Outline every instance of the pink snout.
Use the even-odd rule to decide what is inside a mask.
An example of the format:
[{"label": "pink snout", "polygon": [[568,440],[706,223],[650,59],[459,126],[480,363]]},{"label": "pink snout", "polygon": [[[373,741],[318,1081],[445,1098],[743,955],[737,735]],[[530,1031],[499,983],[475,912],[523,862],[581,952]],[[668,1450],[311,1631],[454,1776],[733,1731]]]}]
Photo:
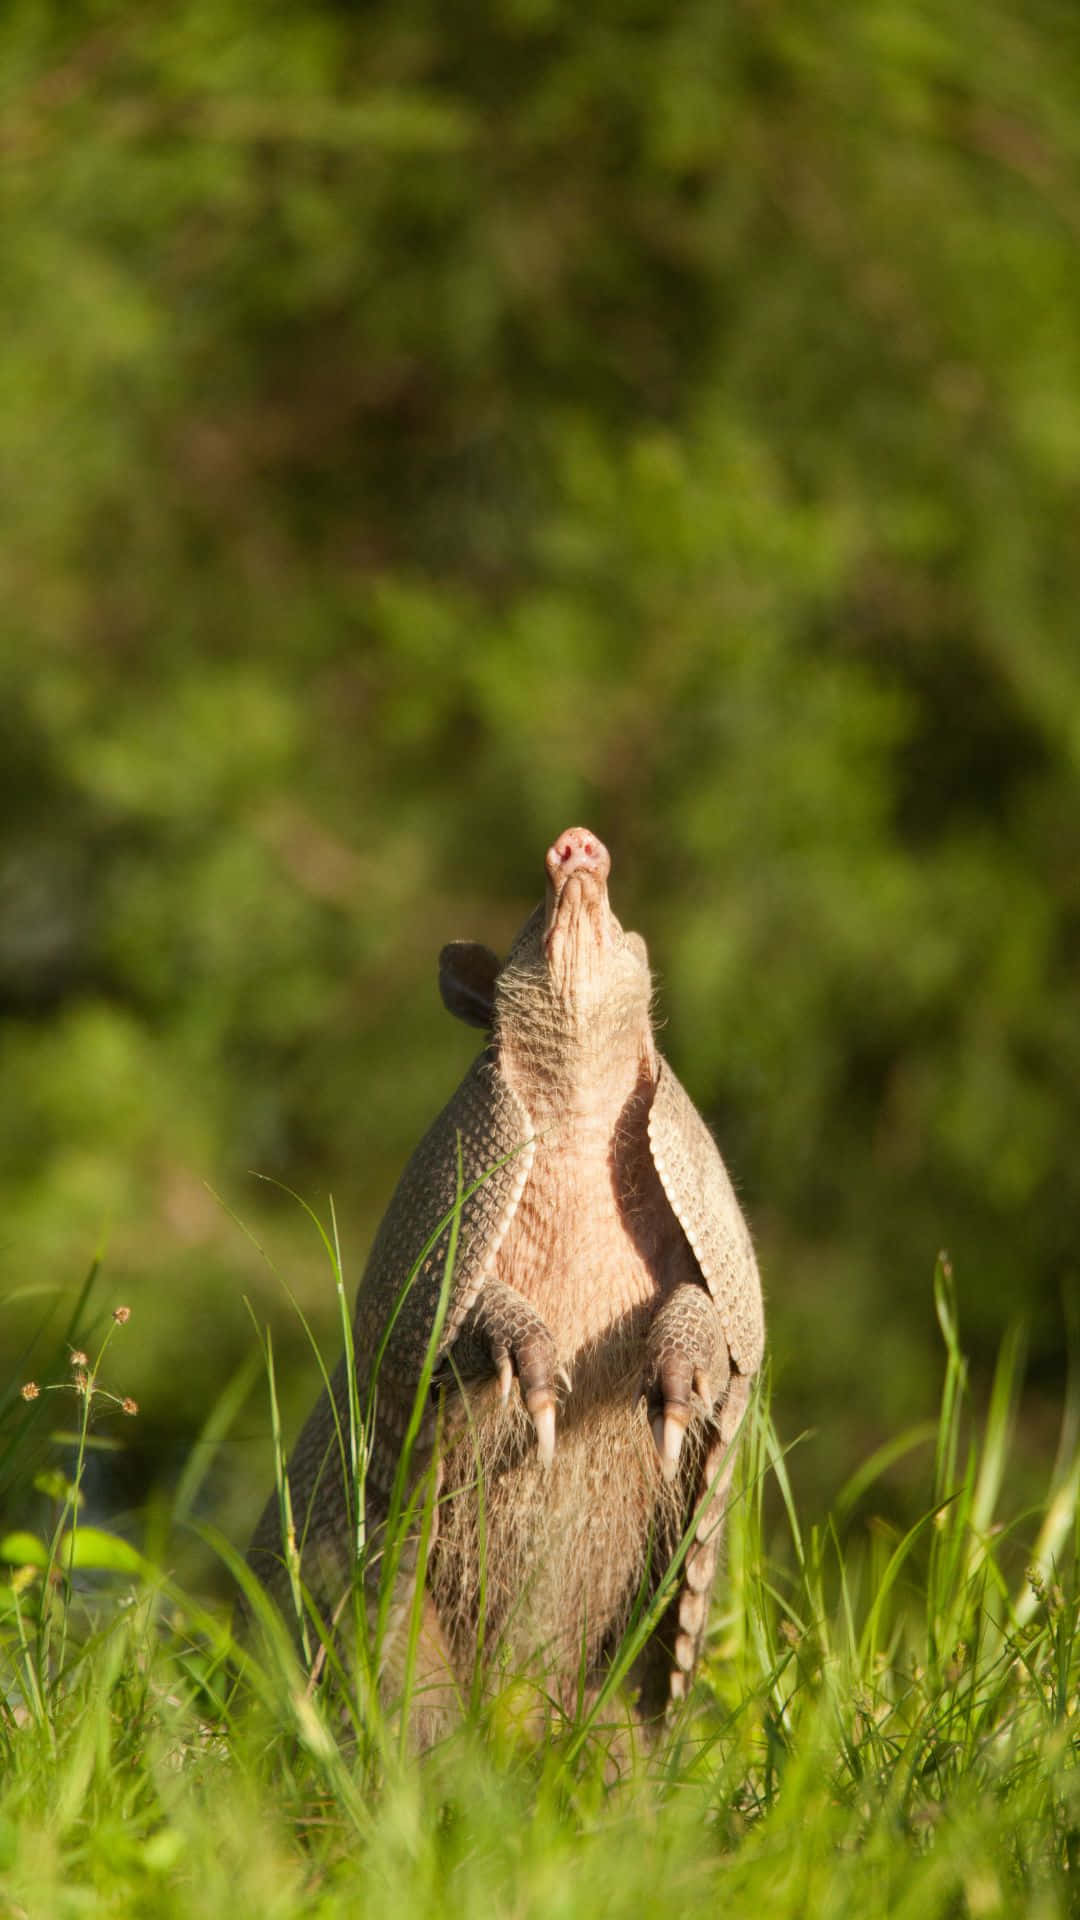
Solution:
[{"label": "pink snout", "polygon": [[562,832],[548,850],[545,859],[546,870],[556,892],[560,893],[571,873],[590,872],[605,882],[610,871],[610,857],[606,848],[596,835],[582,827],[575,827]]}]

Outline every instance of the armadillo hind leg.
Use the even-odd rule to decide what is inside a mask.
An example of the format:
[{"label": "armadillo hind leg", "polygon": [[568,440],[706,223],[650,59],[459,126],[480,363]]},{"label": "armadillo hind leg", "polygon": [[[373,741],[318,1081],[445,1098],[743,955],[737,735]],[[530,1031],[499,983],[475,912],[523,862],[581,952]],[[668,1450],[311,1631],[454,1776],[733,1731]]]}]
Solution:
[{"label": "armadillo hind leg", "polygon": [[[351,1513],[351,1493],[344,1461],[349,1418],[348,1381],[343,1361],[331,1380],[332,1397],[324,1392],[314,1407],[296,1443],[288,1463],[288,1478],[296,1543],[302,1555],[301,1578],[323,1618],[330,1616],[349,1580],[349,1541],[354,1532]],[[277,1491],[269,1497],[247,1551],[248,1562],[295,1632],[297,1628]],[[242,1599],[237,1608],[237,1633],[243,1636],[250,1628],[250,1611]]]},{"label": "armadillo hind leg", "polygon": [[412,1616],[415,1587],[408,1592],[408,1618],[402,1618],[385,1654],[380,1679],[380,1693],[388,1714],[405,1714],[411,1747],[418,1753],[426,1752],[462,1721],[466,1703],[433,1598],[426,1589],[419,1598],[419,1618],[415,1623]]},{"label": "armadillo hind leg", "polygon": [[[320,1625],[304,1616],[316,1674],[327,1665],[319,1644],[323,1633],[334,1636],[343,1655],[348,1653],[350,1599],[358,1573],[362,1570],[368,1631],[381,1633],[377,1656],[381,1668],[389,1661],[405,1627],[417,1581],[420,1538],[426,1533],[429,1552],[437,1532],[441,1468],[436,1462],[436,1410],[426,1411],[414,1448],[409,1486],[404,1489],[407,1511],[397,1520],[391,1549],[387,1515],[392,1503],[392,1475],[377,1470],[386,1467],[385,1455],[371,1465],[365,1484],[353,1489],[346,1465],[351,1400],[344,1357],[331,1380],[332,1397],[324,1391],[304,1426],[287,1465],[301,1584]],[[248,1559],[299,1643],[300,1633],[286,1561],[277,1494],[267,1503],[248,1550]],[[237,1631],[242,1637],[250,1632],[250,1611],[242,1601],[237,1610]],[[353,1507],[357,1498],[364,1505],[362,1534]],[[363,1538],[362,1558],[356,1557]]]},{"label": "armadillo hind leg", "polygon": [[685,1699],[703,1650],[711,1596],[720,1557],[728,1496],[737,1452],[738,1431],[749,1399],[751,1381],[733,1372],[723,1406],[719,1409],[702,1456],[694,1487],[691,1513],[708,1498],[697,1522],[676,1593],[639,1663],[640,1692],[637,1708],[643,1720],[660,1723],[673,1706]]}]

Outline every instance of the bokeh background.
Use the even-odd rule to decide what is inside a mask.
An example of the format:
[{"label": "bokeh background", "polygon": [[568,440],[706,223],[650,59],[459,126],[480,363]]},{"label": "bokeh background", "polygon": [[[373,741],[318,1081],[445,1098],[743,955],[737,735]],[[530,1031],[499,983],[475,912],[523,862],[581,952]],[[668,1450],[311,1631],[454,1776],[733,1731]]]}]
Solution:
[{"label": "bokeh background", "polygon": [[[107,1468],[110,1503],[131,1506],[176,1473],[218,1392],[270,1321],[288,1416],[300,1419],[316,1379],[283,1280],[336,1351],[332,1278],[314,1230],[281,1181],[324,1215],[333,1194],[350,1288],[403,1160],[476,1048],[438,1004],[434,958],[450,936],[505,945],[541,891],[543,848],[582,819],[613,848],[615,909],[647,936],[660,984],[664,1047],[717,1132],[754,1225],[766,1281],[777,1411],[804,1492],[823,1503],[872,1448],[933,1412],[941,1368],[930,1281],[938,1247],[951,1249],[977,1397],[1012,1320],[1029,1330],[1018,1463],[1052,1449],[1077,1272],[1080,1086],[1080,12],[1054,0],[594,0],[395,0],[355,9],[323,0],[9,0],[0,23],[0,1331],[7,1395],[36,1361],[22,1344],[51,1303],[60,1316],[101,1244],[100,1306],[132,1305],[109,1370],[142,1409]],[[254,1391],[209,1482],[204,1507],[242,1540],[270,1478],[265,1396]]]}]

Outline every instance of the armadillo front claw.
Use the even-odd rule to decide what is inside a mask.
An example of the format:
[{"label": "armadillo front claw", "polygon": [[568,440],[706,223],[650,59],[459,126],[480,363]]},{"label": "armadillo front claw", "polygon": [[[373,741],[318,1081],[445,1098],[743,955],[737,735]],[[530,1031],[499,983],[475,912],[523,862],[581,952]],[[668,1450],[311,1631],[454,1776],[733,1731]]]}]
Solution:
[{"label": "armadillo front claw", "polygon": [[526,1406],[533,1420],[537,1438],[537,1452],[540,1465],[544,1468],[549,1468],[553,1462],[555,1447],[555,1405],[550,1393],[539,1392],[530,1394],[526,1397]]},{"label": "armadillo front claw", "polygon": [[[527,1386],[524,1374],[522,1380],[522,1398],[535,1426],[540,1462],[545,1467],[552,1463],[555,1445],[555,1400],[551,1386],[547,1384]],[[509,1401],[513,1383],[515,1365],[508,1350],[503,1350],[497,1361],[497,1375],[500,1397],[504,1403]],[[559,1382],[568,1381],[565,1370],[559,1368],[554,1377]]]},{"label": "armadillo front claw", "polygon": [[569,1374],[558,1362],[554,1337],[536,1309],[512,1286],[493,1279],[487,1282],[463,1319],[454,1350],[458,1371],[463,1379],[495,1375],[501,1400],[508,1402],[516,1375],[523,1402],[535,1426],[539,1458],[545,1466],[552,1462],[555,1446],[556,1387],[563,1386],[569,1392]]},{"label": "armadillo front claw", "polygon": [[725,1385],[731,1362],[715,1305],[704,1289],[685,1282],[673,1290],[655,1316],[647,1335],[645,1376],[642,1387],[663,1479],[670,1482],[676,1477],[685,1438],[696,1402],[707,1416],[715,1406],[714,1379],[722,1372]]},{"label": "armadillo front claw", "polygon": [[[555,1447],[556,1403],[553,1392],[547,1387],[538,1387],[524,1395],[526,1406],[532,1418],[536,1432],[538,1456],[541,1466],[547,1468],[552,1464]],[[554,1371],[554,1382],[568,1395],[572,1389],[571,1374],[565,1365],[559,1365]]]},{"label": "armadillo front claw", "polygon": [[675,1478],[689,1417],[689,1410],[666,1405],[663,1416],[657,1415],[652,1422],[652,1430],[664,1481],[671,1482]]}]

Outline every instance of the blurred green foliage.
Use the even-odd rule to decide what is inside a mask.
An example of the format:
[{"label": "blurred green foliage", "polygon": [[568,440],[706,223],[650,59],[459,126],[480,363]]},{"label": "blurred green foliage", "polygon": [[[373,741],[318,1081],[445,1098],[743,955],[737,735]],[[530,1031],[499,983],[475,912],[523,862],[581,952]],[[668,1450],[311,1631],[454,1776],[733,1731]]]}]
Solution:
[{"label": "blurred green foliage", "polygon": [[[0,1291],[74,1285],[106,1225],[110,1292],[135,1306],[121,1387],[141,1400],[141,1479],[177,1460],[251,1335],[241,1296],[281,1321],[283,1295],[212,1186],[333,1329],[322,1254],[294,1204],[248,1169],[336,1202],[353,1279],[402,1161],[474,1050],[436,1003],[433,956],[450,936],[505,943],[539,894],[549,838],[583,818],[612,845],[616,911],[645,933],[660,980],[667,1052],[716,1128],[756,1228],[766,1279],[780,1416],[821,1429],[806,1471],[829,1477],[936,1396],[930,1276],[939,1243],[954,1253],[969,1343],[985,1358],[1011,1316],[1031,1320],[1036,1384],[1056,1388],[1080,1203],[1080,14],[1058,0],[867,0],[855,8],[813,0],[384,3],[10,0],[0,25],[0,1074]],[[313,1379],[286,1327],[277,1342],[301,1412]]]}]

